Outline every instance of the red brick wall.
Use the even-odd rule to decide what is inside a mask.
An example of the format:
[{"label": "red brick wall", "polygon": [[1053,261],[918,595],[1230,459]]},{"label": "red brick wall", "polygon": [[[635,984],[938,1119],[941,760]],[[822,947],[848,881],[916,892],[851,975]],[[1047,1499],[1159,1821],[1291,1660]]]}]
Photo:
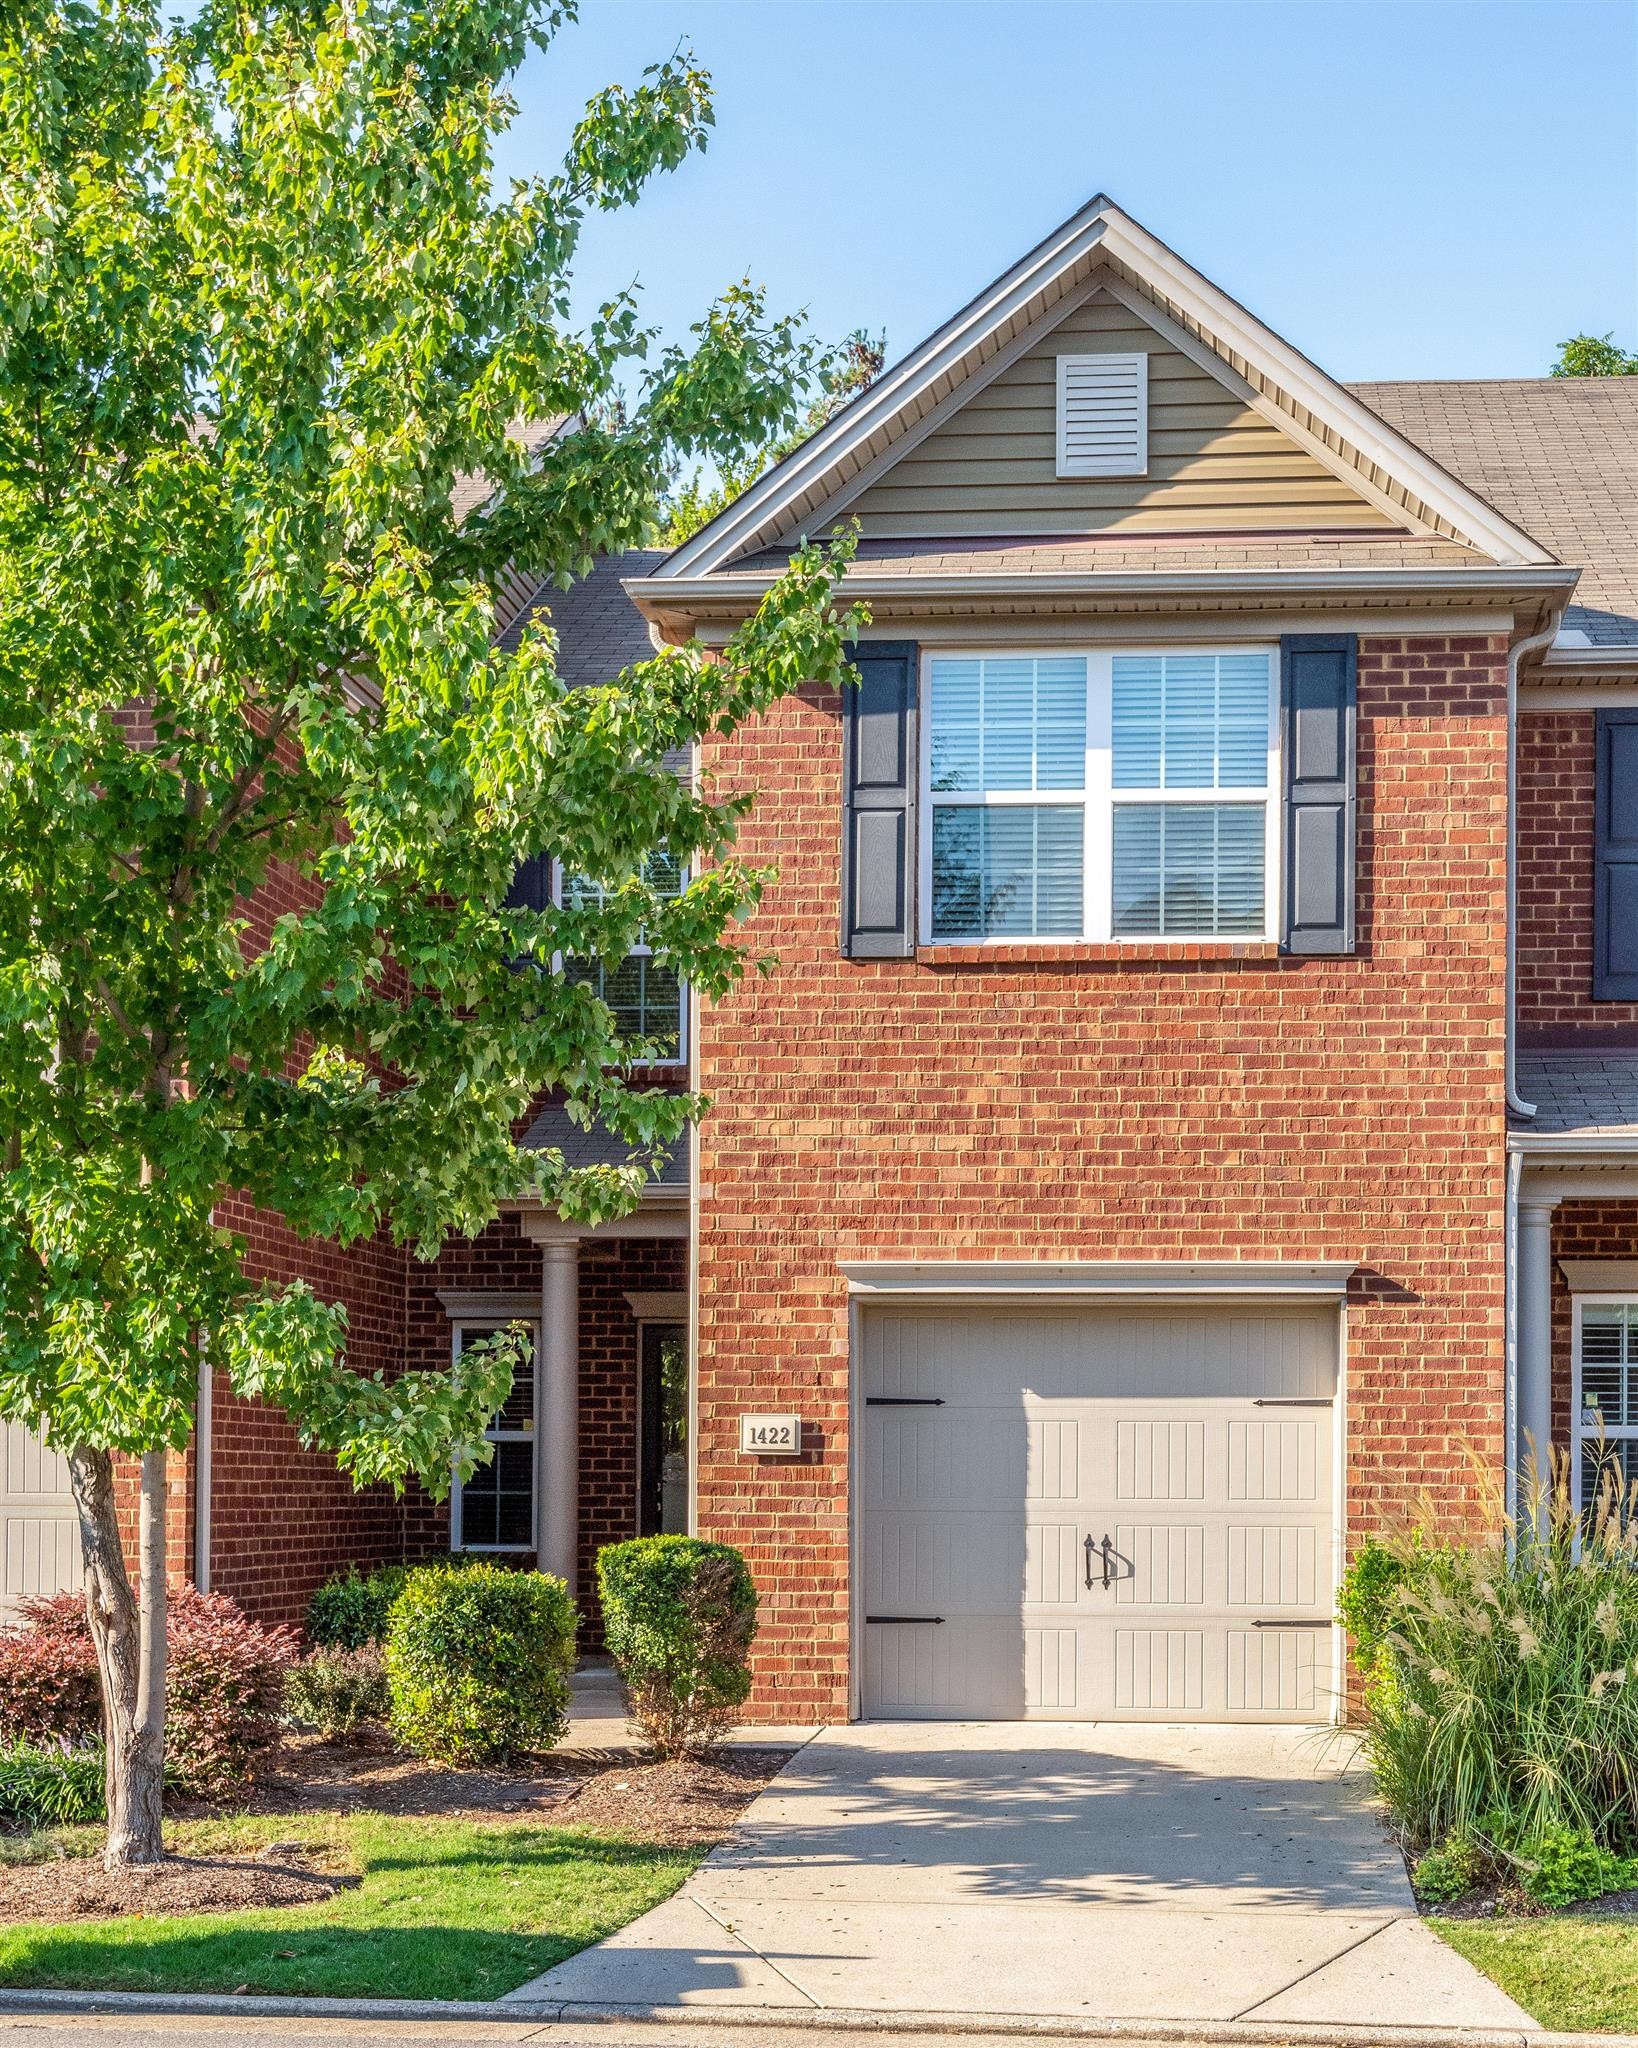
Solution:
[{"label": "red brick wall", "polygon": [[[300,1621],[312,1589],[351,1560],[367,1567],[403,1554],[405,1511],[383,1485],[356,1490],[328,1451],[303,1449],[283,1415],[263,1404],[236,1399],[218,1371],[213,1390],[211,1509],[211,1583],[263,1621]],[[323,1299],[344,1301],[349,1313],[348,1364],[361,1371],[397,1370],[404,1359],[405,1255],[383,1239],[342,1250],[330,1243],[297,1239],[281,1221],[237,1199],[222,1205],[219,1219],[248,1238],[250,1271],[277,1284],[305,1277]]]},{"label": "red brick wall", "polygon": [[[808,693],[710,751],[720,785],[760,791],[741,851],[781,869],[748,938],[781,965],[709,1012],[700,1035],[699,1083],[716,1102],[700,1133],[700,1531],[744,1546],[764,1597],[755,1707],[774,1718],[845,1713],[848,1669],[848,1334],[842,1259],[932,1257],[1351,1257],[1361,1264],[1350,1318],[1348,1512],[1357,1532],[1430,1492],[1454,1515],[1473,1501],[1464,1440],[1493,1462],[1502,1458],[1505,641],[1368,639],[1361,646],[1359,952],[1348,960],[1283,960],[1260,948],[1149,959],[1089,947],[989,965],[843,961],[838,954],[839,741],[836,699]],[[797,1409],[818,1428],[816,1449],[773,1470],[738,1457],[736,1415],[750,1405]]]},{"label": "red brick wall", "polygon": [[1537,1046],[1607,1039],[1632,1045],[1638,1026],[1638,1004],[1592,1000],[1594,876],[1594,710],[1524,713],[1519,723],[1518,1019],[1522,1044]]}]

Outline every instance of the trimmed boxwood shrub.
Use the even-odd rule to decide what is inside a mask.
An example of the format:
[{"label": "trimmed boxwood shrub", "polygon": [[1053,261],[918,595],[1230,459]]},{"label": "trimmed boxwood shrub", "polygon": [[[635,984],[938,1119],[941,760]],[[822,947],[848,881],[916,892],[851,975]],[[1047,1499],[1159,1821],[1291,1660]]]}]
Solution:
[{"label": "trimmed boxwood shrub", "polygon": [[405,1746],[429,1758],[456,1764],[482,1763],[511,1751],[550,1749],[565,1733],[578,1616],[563,1580],[549,1575],[474,1563],[422,1568],[413,1572],[391,1610],[385,1652],[393,1733]]},{"label": "trimmed boxwood shrub", "polygon": [[[183,1791],[218,1794],[243,1781],[256,1754],[275,1739],[286,1677],[299,1645],[296,1630],[255,1624],[229,1597],[182,1586],[169,1599],[166,1736],[167,1780]],[[100,1687],[83,1598],[75,1593],[24,1602],[21,1627],[0,1632],[0,1744],[89,1744],[102,1736]]]},{"label": "trimmed boxwood shrub", "polygon": [[385,1640],[390,1607],[403,1589],[409,1575],[409,1567],[393,1563],[361,1575],[354,1566],[327,1581],[312,1594],[307,1611],[306,1632],[313,1645],[351,1651]]},{"label": "trimmed boxwood shrub", "polygon": [[707,1747],[731,1726],[752,1687],[747,1655],[756,1630],[757,1596],[744,1556],[731,1546],[680,1536],[657,1536],[607,1546],[598,1554],[597,1569],[608,1647],[623,1679],[628,1712],[635,1726],[663,1757],[691,1754]]}]

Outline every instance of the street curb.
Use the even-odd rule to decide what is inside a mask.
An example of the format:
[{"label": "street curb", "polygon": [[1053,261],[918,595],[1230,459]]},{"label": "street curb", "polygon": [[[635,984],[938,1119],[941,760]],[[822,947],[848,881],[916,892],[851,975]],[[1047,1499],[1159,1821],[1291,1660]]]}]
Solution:
[{"label": "street curb", "polygon": [[0,2016],[42,2016],[49,2014],[374,2020],[557,2024],[639,2023],[860,2034],[909,2033],[946,2036],[1206,2044],[1206,2048],[1638,2048],[1638,2036],[1609,2033],[1558,2033],[1543,2029],[1430,2027],[1159,2019],[1091,2019],[1070,2015],[990,2014],[779,2007],[655,2006],[508,1999],[481,2003],[466,2002],[0,1989]]}]

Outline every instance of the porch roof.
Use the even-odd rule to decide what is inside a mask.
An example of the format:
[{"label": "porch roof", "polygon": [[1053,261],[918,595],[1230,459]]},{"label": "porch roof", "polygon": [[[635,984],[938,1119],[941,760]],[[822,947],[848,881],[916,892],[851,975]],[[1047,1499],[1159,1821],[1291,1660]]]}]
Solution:
[{"label": "porch roof", "polygon": [[1516,1132],[1546,1138],[1585,1140],[1591,1147],[1610,1140],[1638,1140],[1638,1051],[1519,1052],[1517,1063],[1518,1088],[1524,1099],[1538,1105],[1536,1118],[1517,1122]]},{"label": "porch roof", "polygon": [[[559,1150],[569,1168],[627,1164],[632,1148],[600,1123],[586,1129],[571,1121],[563,1105],[549,1105],[541,1111],[520,1140],[524,1150]],[[650,1183],[651,1190],[686,1190],[690,1179],[691,1129],[686,1129],[677,1143],[666,1154],[660,1171]]]}]

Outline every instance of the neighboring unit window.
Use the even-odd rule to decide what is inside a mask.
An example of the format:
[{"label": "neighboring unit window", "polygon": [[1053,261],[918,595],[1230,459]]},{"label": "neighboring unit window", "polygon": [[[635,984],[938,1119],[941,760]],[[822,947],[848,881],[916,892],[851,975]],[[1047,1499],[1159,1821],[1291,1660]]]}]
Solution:
[{"label": "neighboring unit window", "polygon": [[1066,477],[1119,477],[1144,475],[1147,470],[1147,354],[1099,354],[1058,355],[1057,360],[1057,474]]},{"label": "neighboring unit window", "polygon": [[[532,1356],[516,1377],[511,1395],[483,1433],[495,1450],[489,1463],[479,1468],[453,1492],[451,1537],[453,1549],[472,1551],[531,1552],[535,1549],[535,1369]],[[504,1325],[458,1323],[453,1328],[453,1357],[458,1359],[468,1344],[493,1335]]]},{"label": "neighboring unit window", "polygon": [[[591,985],[613,1012],[622,1037],[651,1040],[657,1060],[680,1060],[684,1055],[685,987],[675,968],[654,959],[646,943],[639,942],[619,965],[611,968],[596,960],[569,960],[564,964],[567,979]],[[645,879],[663,896],[678,897],[686,883],[686,872],[664,851],[651,855],[645,864]],[[602,902],[606,891],[598,884],[573,875],[564,875],[562,886],[565,907]]]},{"label": "neighboring unit window", "polygon": [[929,939],[1259,937],[1271,934],[1275,841],[1273,655],[1237,652],[1028,656],[929,656],[926,862]]},{"label": "neighboring unit window", "polygon": [[1626,1501],[1638,1476],[1638,1301],[1602,1302],[1576,1299],[1575,1464],[1579,1506],[1585,1513],[1596,1507],[1603,1489],[1626,1514]]}]

